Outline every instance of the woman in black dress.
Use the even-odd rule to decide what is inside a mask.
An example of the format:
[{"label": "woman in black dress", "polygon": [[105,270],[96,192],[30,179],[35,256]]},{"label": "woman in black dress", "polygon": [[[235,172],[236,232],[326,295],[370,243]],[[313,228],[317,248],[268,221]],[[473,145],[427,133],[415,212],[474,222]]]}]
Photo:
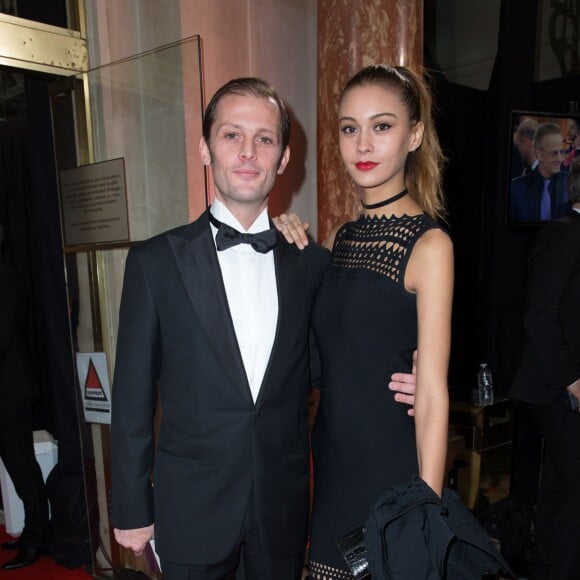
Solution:
[{"label": "woman in black dress", "polygon": [[[374,65],[361,70],[347,84],[341,96],[339,108],[339,140],[341,156],[349,174],[360,191],[363,211],[359,219],[340,226],[325,244],[332,250],[332,265],[321,286],[313,309],[312,324],[321,359],[320,404],[313,432],[314,490],[311,537],[311,579],[332,580],[351,578],[336,546],[336,540],[364,523],[374,496],[383,488],[407,482],[417,474],[439,495],[442,491],[448,432],[448,399],[447,380],[453,276],[453,253],[451,241],[436,221],[443,213],[440,173],[442,156],[431,115],[431,97],[422,77],[406,67]],[[413,349],[418,350],[414,419],[395,401],[385,387],[386,380],[395,370],[411,369]],[[286,222],[288,216],[280,216],[279,224]]]}]

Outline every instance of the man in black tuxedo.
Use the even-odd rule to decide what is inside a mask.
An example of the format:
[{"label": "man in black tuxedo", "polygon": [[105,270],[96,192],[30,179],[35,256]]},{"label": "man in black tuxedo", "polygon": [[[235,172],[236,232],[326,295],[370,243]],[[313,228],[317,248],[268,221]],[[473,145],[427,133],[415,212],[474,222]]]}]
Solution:
[{"label": "man in black tuxedo", "polygon": [[[49,521],[49,507],[42,473],[35,456],[32,421],[33,394],[28,370],[30,362],[27,352],[26,334],[28,307],[25,290],[17,273],[5,264],[0,262],[0,456],[13,482],[16,492],[23,503],[25,517],[24,528],[18,540],[2,544],[3,549],[18,550],[13,558],[3,564],[2,568],[6,570],[21,568],[35,562],[42,554]],[[0,260],[4,238],[4,230],[0,225]]]},{"label": "man in black tuxedo", "polygon": [[[295,580],[301,577],[307,531],[309,452],[307,409],[311,379],[309,341],[310,312],[316,291],[329,261],[329,252],[311,243],[302,251],[284,242],[272,228],[267,213],[268,198],[277,174],[282,174],[289,160],[289,120],[286,108],[274,90],[261,79],[233,79],[216,92],[205,111],[200,149],[201,162],[211,167],[216,195],[211,208],[193,223],[161,234],[129,250],[121,303],[113,395],[112,436],[112,519],[118,543],[139,553],[154,533],[166,580],[233,579],[242,553],[247,578],[254,580]],[[153,421],[159,392],[162,416],[159,436],[155,450]],[[154,488],[149,481],[154,470]]]},{"label": "man in black tuxedo", "polygon": [[557,580],[578,578],[580,571],[580,552],[577,545],[580,537],[580,414],[577,409],[580,396],[580,160],[573,162],[568,179],[568,190],[572,208],[569,215],[544,225],[539,232],[530,256],[528,285],[524,318],[524,338],[520,363],[510,393],[512,398],[529,403],[531,415],[538,425],[544,438],[544,468],[537,510],[535,549],[531,569],[531,578]]}]

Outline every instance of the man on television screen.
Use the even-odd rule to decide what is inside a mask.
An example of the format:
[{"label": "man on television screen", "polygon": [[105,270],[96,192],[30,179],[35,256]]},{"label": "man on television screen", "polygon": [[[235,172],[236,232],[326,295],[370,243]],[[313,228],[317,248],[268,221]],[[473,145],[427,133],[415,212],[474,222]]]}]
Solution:
[{"label": "man on television screen", "polygon": [[511,179],[522,176],[527,175],[536,168],[538,162],[536,158],[533,140],[535,131],[538,126],[538,122],[534,119],[529,117],[525,117],[520,122],[514,132],[512,152],[511,169]]},{"label": "man on television screen", "polygon": [[561,171],[561,165],[564,153],[563,149],[564,145],[561,129],[556,123],[545,123],[539,125],[535,131],[533,141],[535,153],[538,163],[534,170],[527,175],[515,178],[511,182],[509,209],[509,217],[515,221],[531,222],[546,221],[567,215],[568,209],[566,183],[567,174]]}]

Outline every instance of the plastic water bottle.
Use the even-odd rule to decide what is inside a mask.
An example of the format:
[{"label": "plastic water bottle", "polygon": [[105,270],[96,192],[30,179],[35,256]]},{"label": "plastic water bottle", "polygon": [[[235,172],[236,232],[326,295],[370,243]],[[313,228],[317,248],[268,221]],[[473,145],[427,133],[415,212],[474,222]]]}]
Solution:
[{"label": "plastic water bottle", "polygon": [[486,363],[481,363],[478,373],[478,405],[485,406],[493,404],[494,400],[492,377],[491,372]]}]

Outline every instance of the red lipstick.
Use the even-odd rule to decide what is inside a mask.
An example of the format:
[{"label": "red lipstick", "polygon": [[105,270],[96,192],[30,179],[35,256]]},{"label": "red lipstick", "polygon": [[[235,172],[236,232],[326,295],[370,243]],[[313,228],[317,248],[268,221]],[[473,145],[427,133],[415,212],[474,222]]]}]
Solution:
[{"label": "red lipstick", "polygon": [[369,171],[375,168],[378,164],[370,161],[366,161],[364,162],[357,162],[355,166],[358,170],[363,171]]}]

